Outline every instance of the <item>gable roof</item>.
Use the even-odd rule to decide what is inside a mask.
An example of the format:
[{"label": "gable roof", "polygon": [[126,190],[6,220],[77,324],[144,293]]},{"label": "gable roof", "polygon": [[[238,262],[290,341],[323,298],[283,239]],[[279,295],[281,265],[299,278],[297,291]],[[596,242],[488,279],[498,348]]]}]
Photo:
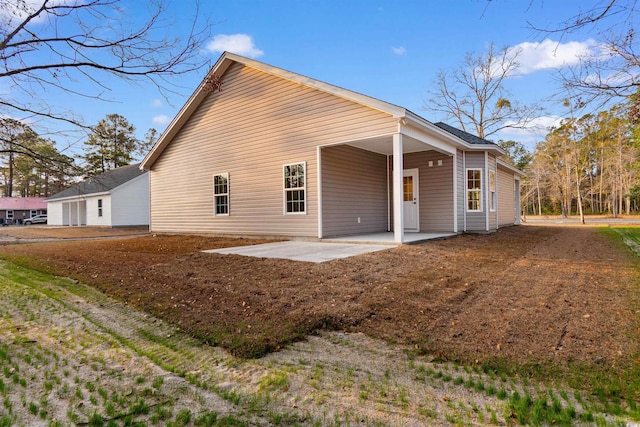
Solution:
[{"label": "gable roof", "polygon": [[39,210],[46,209],[47,205],[44,197],[0,197],[0,210]]},{"label": "gable roof", "polygon": [[99,193],[107,193],[125,183],[147,172],[142,170],[139,163],[121,167],[107,171],[100,175],[86,179],[78,184],[52,196],[46,199],[48,201],[70,197],[83,196]]},{"label": "gable roof", "polygon": [[[321,91],[326,92],[388,114],[394,118],[407,119],[421,127],[434,131],[451,142],[464,148],[481,148],[495,150],[499,155],[504,153],[497,145],[492,142],[477,138],[483,142],[471,143],[445,128],[437,126],[427,120],[403,107],[333,85],[229,52],[224,52],[168,126],[156,143],[140,164],[140,168],[148,170],[210,92],[204,89],[209,79],[214,77],[221,78],[228,68],[235,62]],[[481,144],[485,147],[472,147]],[[447,125],[450,129],[454,128]]]}]

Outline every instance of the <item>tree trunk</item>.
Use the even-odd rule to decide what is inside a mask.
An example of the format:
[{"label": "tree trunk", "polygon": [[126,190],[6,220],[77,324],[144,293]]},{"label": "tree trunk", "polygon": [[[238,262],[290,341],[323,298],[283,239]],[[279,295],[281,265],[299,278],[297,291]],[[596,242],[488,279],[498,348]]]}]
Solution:
[{"label": "tree trunk", "polygon": [[10,150],[9,157],[8,165],[9,169],[9,175],[7,185],[7,197],[11,197],[13,196],[13,192],[14,170],[14,153]]},{"label": "tree trunk", "polygon": [[539,179],[537,182],[537,190],[538,208],[538,215],[541,216],[542,216],[541,205],[542,207],[541,201],[540,186]]},{"label": "tree trunk", "polygon": [[576,169],[576,179],[577,201],[577,207],[580,217],[581,224],[585,224],[585,220],[583,210],[581,193],[580,188],[580,183],[578,169]]}]

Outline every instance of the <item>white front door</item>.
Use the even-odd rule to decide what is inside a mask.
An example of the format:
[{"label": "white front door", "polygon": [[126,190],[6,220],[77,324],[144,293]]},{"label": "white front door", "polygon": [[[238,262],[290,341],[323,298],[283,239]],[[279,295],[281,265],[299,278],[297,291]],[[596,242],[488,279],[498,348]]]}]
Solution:
[{"label": "white front door", "polygon": [[419,216],[418,183],[418,169],[405,169],[403,172],[403,200],[404,222],[404,227],[405,231],[414,232],[419,232]]}]

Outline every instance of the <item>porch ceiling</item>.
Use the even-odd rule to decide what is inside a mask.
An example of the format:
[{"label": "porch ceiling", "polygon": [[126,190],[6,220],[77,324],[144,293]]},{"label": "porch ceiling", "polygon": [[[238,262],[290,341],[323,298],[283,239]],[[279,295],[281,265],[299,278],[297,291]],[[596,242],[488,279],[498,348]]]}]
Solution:
[{"label": "porch ceiling", "polygon": [[[393,138],[390,134],[389,136],[368,139],[352,142],[346,144],[357,148],[373,152],[384,155],[393,155]],[[405,154],[432,150],[441,152],[435,147],[403,134],[403,153]],[[450,155],[450,153],[443,152],[441,153]]]}]

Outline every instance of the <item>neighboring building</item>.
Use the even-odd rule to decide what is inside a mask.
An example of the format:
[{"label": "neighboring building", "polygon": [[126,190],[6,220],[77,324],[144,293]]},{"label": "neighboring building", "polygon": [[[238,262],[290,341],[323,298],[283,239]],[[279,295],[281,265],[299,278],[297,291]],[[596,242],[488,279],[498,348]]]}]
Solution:
[{"label": "neighboring building", "polygon": [[44,197],[0,197],[0,218],[4,224],[24,223],[24,220],[36,215],[47,214],[47,204]]},{"label": "neighboring building", "polygon": [[149,225],[149,186],[148,173],[139,169],[139,163],[114,169],[97,176],[88,179],[59,193],[46,199],[48,206],[48,225],[80,226],[84,225],[116,227],[123,226]]},{"label": "neighboring building", "polygon": [[203,232],[224,234],[314,237],[319,238],[392,231],[396,242],[403,243],[408,232],[490,232],[502,226],[519,223],[519,171],[498,159],[505,152],[495,144],[441,123],[434,124],[404,108],[334,86],[231,53],[224,53],[172,122],[140,166],[149,172],[151,203],[151,230],[158,232]]}]

